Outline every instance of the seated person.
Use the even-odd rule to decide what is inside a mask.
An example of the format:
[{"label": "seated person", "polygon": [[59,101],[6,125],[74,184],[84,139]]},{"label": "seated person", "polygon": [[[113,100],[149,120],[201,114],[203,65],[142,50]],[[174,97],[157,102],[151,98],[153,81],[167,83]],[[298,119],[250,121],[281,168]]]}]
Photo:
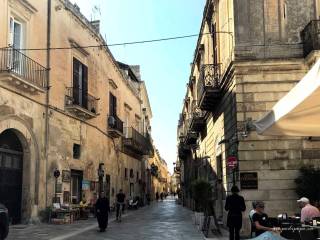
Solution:
[{"label": "seated person", "polygon": [[264,213],[264,208],[265,206],[263,202],[261,201],[257,201],[256,204],[256,212],[253,214],[252,219],[253,224],[255,229],[255,233],[257,237],[258,236],[267,231],[278,232],[278,229],[276,228],[272,228],[268,220],[268,215]]},{"label": "seated person", "polygon": [[320,211],[315,207],[311,205],[309,199],[305,197],[300,198],[302,199],[297,200],[298,203],[300,208],[301,208],[301,217],[300,221],[303,223],[307,221],[307,222],[312,220],[315,217],[320,217]]},{"label": "seated person", "polygon": [[252,220],[253,214],[256,213],[256,203],[254,200],[252,203],[252,209],[249,213],[249,217],[252,222]]}]

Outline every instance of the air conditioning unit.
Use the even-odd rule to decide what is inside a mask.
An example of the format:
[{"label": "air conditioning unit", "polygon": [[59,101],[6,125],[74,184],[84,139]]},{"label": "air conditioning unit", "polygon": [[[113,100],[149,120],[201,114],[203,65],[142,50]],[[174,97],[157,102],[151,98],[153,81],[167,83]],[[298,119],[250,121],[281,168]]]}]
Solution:
[{"label": "air conditioning unit", "polygon": [[108,126],[110,127],[114,127],[116,124],[116,120],[113,116],[109,116],[108,119]]}]

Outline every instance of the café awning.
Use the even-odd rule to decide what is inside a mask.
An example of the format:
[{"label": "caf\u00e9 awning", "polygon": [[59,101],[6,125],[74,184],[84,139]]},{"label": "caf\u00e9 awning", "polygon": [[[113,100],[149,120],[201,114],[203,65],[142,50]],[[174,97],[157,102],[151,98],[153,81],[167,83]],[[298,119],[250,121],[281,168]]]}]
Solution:
[{"label": "caf\u00e9 awning", "polygon": [[264,135],[310,136],[320,136],[320,60],[318,60],[311,69],[293,89],[281,99],[276,104],[271,111],[266,114],[263,118],[255,122],[254,124],[258,133]]}]

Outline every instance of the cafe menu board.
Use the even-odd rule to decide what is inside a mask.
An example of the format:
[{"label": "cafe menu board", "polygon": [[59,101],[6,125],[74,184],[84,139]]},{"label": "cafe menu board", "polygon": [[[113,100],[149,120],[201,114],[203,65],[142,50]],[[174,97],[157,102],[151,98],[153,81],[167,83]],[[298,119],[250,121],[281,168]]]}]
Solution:
[{"label": "cafe menu board", "polygon": [[66,170],[62,170],[62,181],[65,182],[70,182],[71,175],[70,171]]},{"label": "cafe menu board", "polygon": [[258,189],[258,176],[257,172],[241,172],[240,175],[240,183],[241,189]]}]

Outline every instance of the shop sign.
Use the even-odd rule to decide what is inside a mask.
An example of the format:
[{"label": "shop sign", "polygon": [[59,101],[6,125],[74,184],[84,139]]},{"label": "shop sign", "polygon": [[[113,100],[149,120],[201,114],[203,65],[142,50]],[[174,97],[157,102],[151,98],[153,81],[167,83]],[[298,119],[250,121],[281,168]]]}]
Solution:
[{"label": "shop sign", "polygon": [[89,190],[90,188],[90,181],[86,180],[82,180],[82,190]]},{"label": "shop sign", "polygon": [[257,172],[241,172],[240,175],[240,183],[241,189],[258,189],[258,176]]},{"label": "shop sign", "polygon": [[237,158],[234,156],[229,156],[227,159],[227,167],[230,168],[235,168],[237,165]]}]

